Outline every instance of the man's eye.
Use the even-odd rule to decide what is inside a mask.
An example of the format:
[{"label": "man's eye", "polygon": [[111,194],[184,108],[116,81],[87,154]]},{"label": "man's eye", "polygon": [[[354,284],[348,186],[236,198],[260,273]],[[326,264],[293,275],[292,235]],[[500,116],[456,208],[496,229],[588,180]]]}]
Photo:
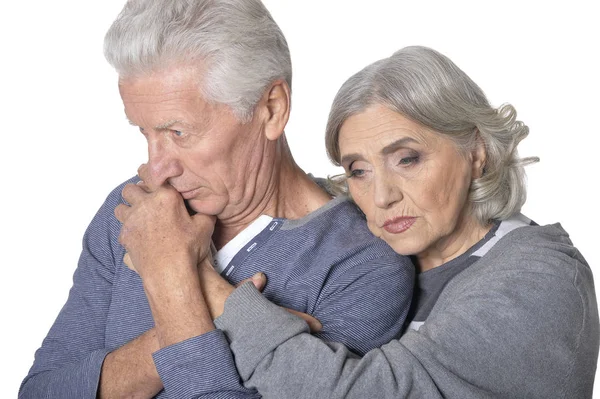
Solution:
[{"label": "man's eye", "polygon": [[178,137],[182,137],[183,136],[183,132],[176,130],[174,130],[172,131],[174,135]]}]

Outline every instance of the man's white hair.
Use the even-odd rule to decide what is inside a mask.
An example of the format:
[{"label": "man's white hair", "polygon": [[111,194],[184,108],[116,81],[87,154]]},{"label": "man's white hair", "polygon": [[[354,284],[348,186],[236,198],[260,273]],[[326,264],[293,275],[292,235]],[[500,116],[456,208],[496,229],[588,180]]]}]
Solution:
[{"label": "man's white hair", "polygon": [[177,65],[202,67],[203,75],[199,79],[202,83],[199,89],[205,100],[228,105],[240,121],[245,122],[251,119],[255,106],[268,86],[278,79],[285,80],[291,89],[292,70],[288,45],[282,32],[260,0],[129,0],[105,36],[104,49],[106,59],[117,71],[121,78],[136,77]]}]

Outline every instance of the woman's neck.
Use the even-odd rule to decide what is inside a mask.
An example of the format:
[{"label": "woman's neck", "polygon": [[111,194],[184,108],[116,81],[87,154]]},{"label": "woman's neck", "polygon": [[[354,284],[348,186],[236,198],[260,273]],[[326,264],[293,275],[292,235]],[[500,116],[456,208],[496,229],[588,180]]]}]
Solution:
[{"label": "woman's neck", "polygon": [[434,243],[424,251],[415,255],[419,271],[422,272],[438,267],[460,256],[466,252],[477,243],[484,238],[486,234],[490,231],[492,224],[482,225],[473,215],[469,214],[469,216],[463,218],[457,225],[453,232]]}]

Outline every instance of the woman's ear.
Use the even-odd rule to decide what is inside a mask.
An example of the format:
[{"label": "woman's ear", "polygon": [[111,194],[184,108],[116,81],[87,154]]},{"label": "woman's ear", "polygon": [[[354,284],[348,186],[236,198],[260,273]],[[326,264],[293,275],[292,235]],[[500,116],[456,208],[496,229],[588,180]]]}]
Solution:
[{"label": "woman's ear", "polygon": [[476,127],[476,140],[475,145],[471,152],[472,164],[472,176],[474,179],[483,177],[484,172],[487,158],[487,155],[485,143],[478,129]]},{"label": "woman's ear", "polygon": [[271,86],[269,90],[265,92],[265,96],[263,99],[263,105],[267,114],[265,126],[265,134],[268,140],[277,140],[282,134],[289,119],[290,109],[290,89],[287,83],[283,80],[276,80]]}]

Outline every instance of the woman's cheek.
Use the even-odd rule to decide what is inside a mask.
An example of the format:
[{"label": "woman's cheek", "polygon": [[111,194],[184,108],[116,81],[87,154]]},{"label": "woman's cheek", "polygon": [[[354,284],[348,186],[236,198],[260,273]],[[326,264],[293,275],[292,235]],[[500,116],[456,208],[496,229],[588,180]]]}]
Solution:
[{"label": "woman's cheek", "polygon": [[369,219],[367,219],[367,223],[368,227],[371,232],[371,233],[377,237],[381,238],[382,234],[382,230],[378,227],[376,223],[372,223]]}]

